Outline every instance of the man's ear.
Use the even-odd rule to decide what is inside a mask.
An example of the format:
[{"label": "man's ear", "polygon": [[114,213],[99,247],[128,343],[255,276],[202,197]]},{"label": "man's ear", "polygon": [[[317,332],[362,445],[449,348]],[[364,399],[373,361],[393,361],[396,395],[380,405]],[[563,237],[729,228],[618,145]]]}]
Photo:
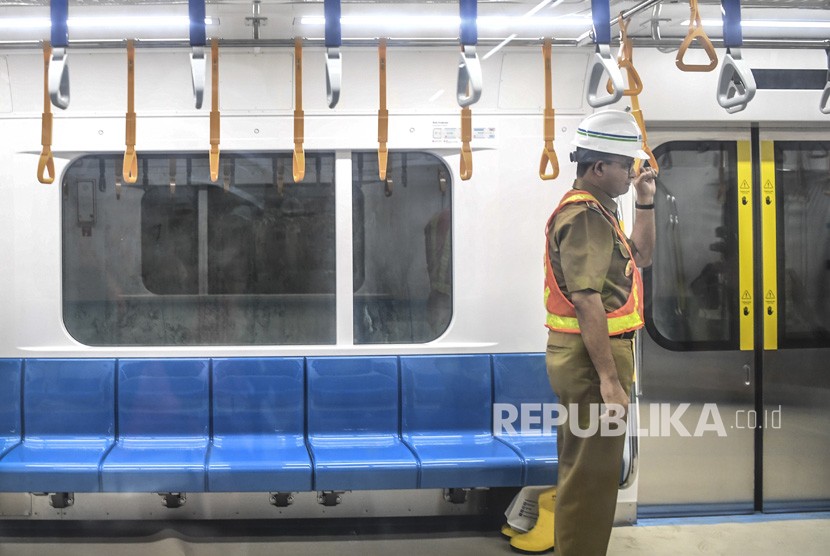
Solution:
[{"label": "man's ear", "polygon": [[605,162],[601,160],[597,160],[599,161],[594,162],[591,167],[591,171],[595,173],[598,176],[604,176]]}]

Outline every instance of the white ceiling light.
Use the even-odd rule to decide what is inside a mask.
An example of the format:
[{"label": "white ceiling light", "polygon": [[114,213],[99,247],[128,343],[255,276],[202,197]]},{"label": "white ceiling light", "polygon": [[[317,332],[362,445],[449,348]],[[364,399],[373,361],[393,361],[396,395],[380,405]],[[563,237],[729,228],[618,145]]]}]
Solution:
[{"label": "white ceiling light", "polygon": [[[741,23],[742,28],[778,28],[801,29],[826,29],[830,28],[830,21],[806,21],[784,20],[742,20]],[[702,25],[712,27],[720,26],[723,24],[722,20],[712,19],[702,19]],[[688,19],[680,23],[681,26],[688,26],[690,22]]]},{"label": "white ceiling light", "polygon": [[[386,29],[403,29],[420,28],[443,29],[457,29],[461,21],[459,16],[405,16],[397,18],[391,18],[387,16],[362,16],[341,16],[341,25],[345,27],[350,26],[364,28],[377,26]],[[513,27],[549,28],[555,26],[583,27],[592,25],[592,18],[583,16],[541,17],[509,16],[481,16],[476,19],[479,30],[501,30]],[[320,26],[325,25],[325,16],[304,16],[300,18],[301,25]]]},{"label": "white ceiling light", "polygon": [[[125,28],[134,29],[178,28],[187,29],[191,20],[186,16],[124,16],[122,17],[69,17],[68,22],[69,29],[102,29]],[[36,30],[49,29],[52,21],[47,17],[2,17],[0,21],[0,29],[27,30]],[[205,25],[214,25],[219,23],[218,18],[205,18]]]}]

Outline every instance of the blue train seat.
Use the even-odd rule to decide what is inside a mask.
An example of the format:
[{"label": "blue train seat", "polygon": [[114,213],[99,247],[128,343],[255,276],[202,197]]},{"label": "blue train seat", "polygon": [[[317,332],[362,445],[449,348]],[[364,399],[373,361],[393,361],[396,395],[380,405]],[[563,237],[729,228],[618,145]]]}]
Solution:
[{"label": "blue train seat", "polygon": [[140,360],[118,360],[118,432],[116,445],[106,457],[101,467],[102,488],[108,492],[203,492],[206,487],[206,458],[209,436],[209,361],[196,359],[144,359]]},{"label": "blue train seat", "polygon": [[[550,386],[546,370],[544,353],[534,354],[516,354],[494,355],[495,413],[500,413],[504,407],[505,413],[496,416],[494,432],[500,440],[514,448],[523,457],[525,469],[523,485],[553,485],[557,483],[558,463],[556,436],[555,430],[545,430],[544,404],[554,404],[557,399]],[[520,423],[523,403],[527,406],[527,410],[533,417],[533,424],[525,423],[524,431]],[[514,408],[515,413],[511,415],[508,407]],[[499,421],[503,415],[504,423]]]},{"label": "blue train seat", "polygon": [[208,462],[208,490],[213,491],[312,491],[312,466],[304,438],[304,358],[273,359],[213,359],[213,435]]},{"label": "blue train seat", "polygon": [[12,448],[21,442],[21,391],[22,361],[18,359],[0,359],[0,458]]},{"label": "blue train seat", "polygon": [[22,443],[9,451],[0,461],[0,490],[24,492],[96,492],[100,490],[99,467],[102,459],[114,441],[115,424],[114,397],[115,360],[55,360],[27,360],[24,367],[23,398],[23,420],[25,431]]},{"label": "blue train seat", "polygon": [[401,440],[399,434],[399,393],[397,357],[337,358],[307,358],[308,402],[308,440],[313,456],[315,489],[328,490],[412,489],[417,487],[418,465],[415,457]]},{"label": "blue train seat", "polygon": [[421,463],[420,488],[499,486],[517,486],[522,484],[522,460],[513,449],[495,438],[492,433],[492,378],[490,355],[460,355],[456,356],[423,356],[401,357],[402,409],[402,433],[404,441],[413,448]]}]

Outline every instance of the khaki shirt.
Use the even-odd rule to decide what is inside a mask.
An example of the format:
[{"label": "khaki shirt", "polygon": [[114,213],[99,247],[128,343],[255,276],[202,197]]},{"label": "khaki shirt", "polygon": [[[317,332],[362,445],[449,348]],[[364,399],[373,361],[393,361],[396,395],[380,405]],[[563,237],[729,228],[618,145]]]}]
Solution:
[{"label": "khaki shirt", "polygon": [[[583,203],[574,203],[563,208],[556,216],[549,231],[549,255],[555,278],[564,296],[571,302],[571,292],[590,290],[601,294],[601,299],[606,312],[610,312],[624,305],[631,291],[632,277],[625,272],[629,261],[628,253],[611,225],[600,211]],[[590,193],[613,215],[617,215],[617,204],[612,198],[599,189],[589,185],[585,185],[580,188]],[[636,245],[628,240],[633,254],[637,252]]]}]

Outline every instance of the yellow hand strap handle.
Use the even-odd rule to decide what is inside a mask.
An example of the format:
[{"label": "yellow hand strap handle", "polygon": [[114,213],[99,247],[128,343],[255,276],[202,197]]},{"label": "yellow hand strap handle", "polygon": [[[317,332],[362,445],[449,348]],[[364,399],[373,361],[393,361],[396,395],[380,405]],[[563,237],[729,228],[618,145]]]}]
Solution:
[{"label": "yellow hand strap handle", "polygon": [[133,40],[127,40],[127,57],[128,61],[127,70],[128,79],[127,84],[126,142],[126,148],[123,162],[122,173],[124,182],[132,184],[136,183],[138,175],[137,157],[135,149],[136,137],[136,116],[134,106],[134,91],[135,49]]},{"label": "yellow hand strap handle", "polygon": [[55,170],[53,156],[51,149],[53,116],[51,112],[51,105],[48,86],[48,72],[52,49],[49,41],[44,41],[43,45],[44,67],[44,105],[42,117],[42,144],[43,148],[38,162],[37,173],[38,181],[43,184],[50,184],[54,182],[55,176]]},{"label": "yellow hand strap handle", "polygon": [[472,138],[471,110],[468,106],[461,109],[461,135],[462,145],[460,163],[460,176],[462,180],[469,180],[472,176],[473,169],[472,152],[470,142]]},{"label": "yellow hand strap handle", "polygon": [[219,66],[218,39],[212,37],[211,42],[211,66],[212,90],[210,120],[210,147],[209,156],[210,176],[211,182],[217,182],[219,175],[220,149],[220,122],[219,99]]},{"label": "yellow hand strap handle", "polygon": [[378,156],[379,178],[382,182],[386,180],[388,159],[388,151],[387,147],[388,137],[388,117],[386,87],[386,55],[387,43],[385,38],[380,39],[378,54],[379,58],[379,99],[378,122]]},{"label": "yellow hand strap handle", "polygon": [[[643,89],[642,81],[633,64],[633,46],[627,34],[627,28],[629,21],[624,20],[622,12],[619,17],[620,37],[620,50],[617,61],[620,69],[625,71],[627,76],[628,86],[623,92],[623,96],[632,96],[639,95]],[[614,90],[611,80],[609,79],[606,86],[606,90],[612,95]]]},{"label": "yellow hand strap handle", "polygon": [[304,179],[305,171],[305,157],[303,148],[304,136],[304,113],[302,109],[302,39],[298,36],[295,40],[295,61],[294,65],[295,91],[294,132],[294,148],[292,164],[294,183],[300,182]]},{"label": "yellow hand strap handle", "polygon": [[[551,180],[556,178],[559,174],[560,169],[557,157],[553,146],[553,142],[555,135],[555,112],[552,106],[552,82],[551,59],[551,40],[546,38],[542,48],[544,60],[545,96],[544,121],[544,148],[541,157],[539,168],[539,175],[542,180]],[[549,164],[551,168],[551,173],[546,173]]]},{"label": "yellow hand strap handle", "polygon": [[[659,167],[655,156],[647,143],[647,137],[646,128],[643,115],[640,106],[639,101],[637,96],[632,96],[632,114],[637,122],[642,134],[642,149],[649,157],[649,162],[650,166],[655,172],[659,172]],[[634,168],[638,173],[643,162],[640,159],[635,159]]]},{"label": "yellow hand strap handle", "polygon": [[[676,55],[676,66],[683,71],[688,72],[708,72],[713,70],[717,67],[718,59],[713,45],[703,28],[698,6],[697,0],[690,0],[690,8],[691,12],[688,33]],[[709,58],[709,64],[686,64],[683,60],[688,49],[695,40],[699,40],[702,46]]]}]

